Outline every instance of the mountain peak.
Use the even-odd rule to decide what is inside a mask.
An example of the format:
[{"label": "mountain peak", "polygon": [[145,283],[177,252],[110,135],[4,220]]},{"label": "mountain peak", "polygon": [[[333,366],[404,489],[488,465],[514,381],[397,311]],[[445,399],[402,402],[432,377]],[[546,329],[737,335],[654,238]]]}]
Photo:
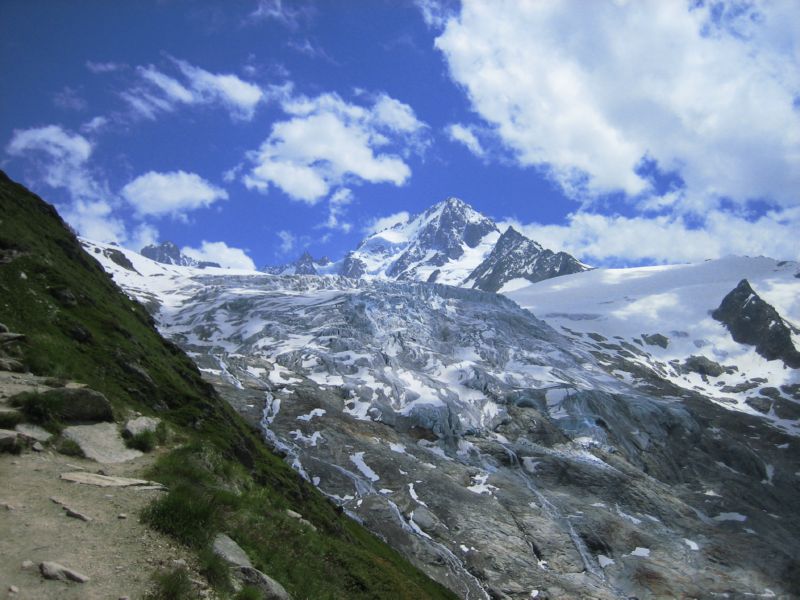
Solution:
[{"label": "mountain peak", "polygon": [[182,253],[176,244],[170,241],[165,241],[157,245],[151,244],[142,248],[140,254],[145,257],[160,263],[181,266],[186,266],[202,268],[209,267],[221,267],[218,263],[207,261],[198,261]]}]

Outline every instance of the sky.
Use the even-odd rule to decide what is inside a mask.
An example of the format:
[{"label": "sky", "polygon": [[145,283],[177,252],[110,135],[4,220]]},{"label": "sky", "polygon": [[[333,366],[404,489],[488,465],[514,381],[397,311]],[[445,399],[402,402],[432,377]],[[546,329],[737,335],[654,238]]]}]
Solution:
[{"label": "sky", "polygon": [[138,250],[146,244],[171,240],[193,257],[243,269],[289,262],[305,250],[337,260],[375,230],[405,219],[450,196],[459,197],[503,226],[512,225],[550,249],[567,251],[594,266],[627,266],[700,261],[732,254],[800,260],[800,5],[794,0],[595,0],[462,0],[349,0],[345,2],[270,0],[193,1],[5,0],[0,5],[0,168],[53,204],[80,235]]}]

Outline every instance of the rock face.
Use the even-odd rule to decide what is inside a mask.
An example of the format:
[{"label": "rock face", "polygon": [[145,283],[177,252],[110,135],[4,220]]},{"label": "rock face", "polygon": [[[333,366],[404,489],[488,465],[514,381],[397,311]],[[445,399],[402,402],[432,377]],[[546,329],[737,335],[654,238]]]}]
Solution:
[{"label": "rock face", "polygon": [[109,400],[101,393],[85,387],[75,388],[65,388],[49,389],[40,395],[42,401],[55,416],[64,421],[71,422],[86,422],[113,421],[113,412]]},{"label": "rock face", "polygon": [[313,258],[307,250],[293,263],[277,266],[266,266],[261,270],[267,273],[275,275],[317,275],[330,265],[332,261],[327,257],[322,257],[318,259]]},{"label": "rock face", "polygon": [[140,253],[144,256],[159,263],[200,268],[213,267],[221,267],[218,263],[207,261],[198,261],[181,253],[178,247],[169,240],[158,245],[149,245],[141,249]]},{"label": "rock face", "polygon": [[556,253],[527,238],[510,226],[501,236],[487,258],[470,274],[465,283],[466,286],[496,293],[508,281],[520,278],[533,282],[583,271],[589,268],[570,255],[564,252]]},{"label": "rock face", "polygon": [[712,314],[713,318],[723,323],[729,330],[734,340],[740,343],[753,345],[761,356],[769,360],[781,360],[788,366],[795,369],[800,369],[800,353],[795,347],[792,340],[793,328],[787,324],[775,309],[756,294],[745,278],[725,297],[720,305]]}]

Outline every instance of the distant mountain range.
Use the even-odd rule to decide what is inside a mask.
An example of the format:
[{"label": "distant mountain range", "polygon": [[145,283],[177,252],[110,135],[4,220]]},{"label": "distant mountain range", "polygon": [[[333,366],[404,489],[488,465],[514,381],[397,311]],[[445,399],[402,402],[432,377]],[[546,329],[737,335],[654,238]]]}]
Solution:
[{"label": "distant mountain range", "polygon": [[[451,197],[433,206],[410,220],[375,233],[366,238],[340,261],[331,261],[328,257],[314,258],[306,251],[296,261],[282,265],[262,267],[264,272],[275,275],[341,275],[349,278],[381,279],[441,283],[495,292],[510,281],[517,279],[533,282],[587,270],[589,267],[567,253],[550,251],[509,226],[503,234],[496,223],[459,199]],[[140,252],[146,257],[161,263],[183,266],[219,266],[211,263],[200,263],[182,254],[174,244],[166,242],[158,246],[148,246]]]}]

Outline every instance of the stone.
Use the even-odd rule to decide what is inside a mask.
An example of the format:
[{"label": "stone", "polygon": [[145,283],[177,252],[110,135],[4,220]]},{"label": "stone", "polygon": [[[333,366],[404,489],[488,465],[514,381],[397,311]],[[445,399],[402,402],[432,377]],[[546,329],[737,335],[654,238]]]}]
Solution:
[{"label": "stone", "polygon": [[39,564],[40,572],[45,579],[65,581],[71,581],[79,583],[87,583],[90,579],[88,576],[55,562],[46,561]]},{"label": "stone", "polygon": [[26,570],[28,570],[34,567],[36,565],[32,562],[34,561],[26,560],[21,563],[21,569]]},{"label": "stone", "polygon": [[257,588],[262,593],[265,600],[291,600],[291,597],[282,585],[262,572],[252,567],[243,566],[245,567],[239,567],[234,570],[237,577],[243,584]]},{"label": "stone", "polygon": [[67,422],[77,421],[90,422],[113,421],[113,412],[109,400],[101,393],[86,387],[77,388],[69,387],[46,390],[41,395],[45,402],[51,405],[52,409],[58,417]]},{"label": "stone", "polygon": [[15,594],[19,593],[19,589],[17,586],[13,585],[11,585],[8,590],[10,594]]},{"label": "stone", "polygon": [[82,472],[63,473],[60,477],[62,480],[102,487],[136,487],[150,489],[166,489],[163,485],[153,481],[113,476],[105,476],[92,473]]},{"label": "stone", "polygon": [[128,518],[128,515],[125,513],[121,513],[119,514],[118,514],[117,518],[123,520]]},{"label": "stone", "polygon": [[703,356],[692,355],[687,359],[682,367],[687,371],[713,377],[717,377],[725,373],[725,368],[719,364]]},{"label": "stone", "polygon": [[20,373],[26,370],[23,364],[18,360],[6,357],[0,357],[0,371],[4,371],[15,372]]},{"label": "stone", "polygon": [[212,546],[212,549],[215,554],[230,564],[236,567],[243,567],[252,568],[252,564],[247,555],[244,551],[235,541],[225,534],[221,533],[215,536]]},{"label": "stone", "polygon": [[5,452],[18,453],[21,448],[19,441],[19,437],[16,431],[3,429],[0,429],[0,452]]},{"label": "stone", "polygon": [[139,434],[147,432],[155,432],[160,422],[160,419],[143,416],[141,416],[127,421],[124,426],[123,433],[126,436],[132,437]]},{"label": "stone", "polygon": [[63,436],[76,442],[86,457],[101,463],[109,464],[125,462],[142,456],[142,452],[126,447],[114,423],[98,423],[91,425],[81,425],[64,428]]},{"label": "stone", "polygon": [[39,442],[37,441],[32,445],[32,449],[36,452],[40,452],[44,451],[44,446]]},{"label": "stone", "polygon": [[15,510],[15,506],[9,503],[5,502],[0,502],[0,508],[2,508],[8,511],[12,511]]},{"label": "stone", "polygon": [[24,437],[43,443],[48,442],[53,436],[52,434],[41,427],[36,425],[25,423],[16,424],[15,430]]},{"label": "stone", "polygon": [[81,520],[85,522],[91,522],[92,518],[84,514],[74,510],[64,505],[64,509],[67,516]]}]

